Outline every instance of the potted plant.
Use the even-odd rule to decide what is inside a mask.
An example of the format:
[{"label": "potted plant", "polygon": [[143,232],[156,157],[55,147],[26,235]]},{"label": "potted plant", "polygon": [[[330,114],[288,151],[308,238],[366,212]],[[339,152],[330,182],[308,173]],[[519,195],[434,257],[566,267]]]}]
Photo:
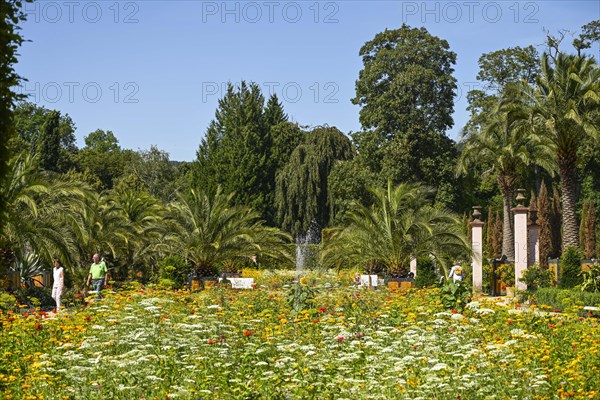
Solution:
[{"label": "potted plant", "polygon": [[496,270],[496,273],[499,280],[504,284],[504,288],[508,297],[514,297],[515,293],[515,275],[514,266],[509,263],[505,263],[499,265]]}]

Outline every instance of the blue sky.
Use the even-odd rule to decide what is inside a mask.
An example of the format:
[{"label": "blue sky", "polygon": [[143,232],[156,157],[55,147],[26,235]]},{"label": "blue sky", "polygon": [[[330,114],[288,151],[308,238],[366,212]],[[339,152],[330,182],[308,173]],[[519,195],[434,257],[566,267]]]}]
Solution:
[{"label": "blue sky", "polygon": [[[415,27],[425,26],[432,34],[447,40],[458,58],[455,73],[459,88],[455,105],[455,127],[447,134],[455,139],[467,119],[465,95],[469,88],[476,87],[477,61],[481,54],[507,47],[537,45],[543,50],[544,28],[555,34],[560,28],[578,32],[581,26],[600,17],[600,1],[588,1],[256,1],[52,1],[48,0],[26,5],[29,18],[23,26],[23,34],[30,41],[21,48],[17,71],[29,80],[20,91],[30,94],[30,101],[69,114],[75,122],[78,145],[83,146],[83,137],[96,129],[112,130],[124,148],[146,149],[153,145],[167,151],[174,160],[192,160],[227,82],[253,81],[261,85],[264,93],[276,92],[291,119],[305,125],[330,124],[346,133],[360,129],[358,118],[359,108],[351,103],[362,62],[358,54],[361,46],[379,32],[400,27],[403,22]],[[572,38],[567,35],[564,49],[569,49]],[[600,52],[597,44],[591,51],[597,58]]]}]

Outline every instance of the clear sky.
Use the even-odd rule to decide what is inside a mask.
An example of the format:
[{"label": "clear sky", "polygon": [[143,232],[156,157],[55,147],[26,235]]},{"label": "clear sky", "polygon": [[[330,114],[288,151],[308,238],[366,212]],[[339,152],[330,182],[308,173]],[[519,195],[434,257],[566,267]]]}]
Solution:
[{"label": "clear sky", "polygon": [[[97,129],[112,130],[124,148],[147,149],[153,144],[168,152],[173,160],[192,160],[227,82],[253,81],[261,85],[265,94],[276,92],[291,119],[308,126],[330,124],[346,133],[360,129],[358,118],[359,108],[351,103],[362,62],[358,54],[361,46],[382,30],[399,28],[404,22],[413,27],[425,26],[432,34],[447,40],[457,56],[456,75],[459,87],[455,105],[455,127],[447,134],[455,139],[467,119],[465,95],[470,88],[476,87],[477,61],[481,54],[507,47],[537,45],[542,50],[546,29],[555,34],[560,28],[578,33],[582,25],[600,17],[600,1],[268,1],[99,1],[40,1],[26,6],[29,20],[23,25],[23,34],[30,41],[21,48],[17,71],[29,80],[20,91],[30,95],[30,101],[69,114],[75,122],[78,145],[83,146],[83,137]],[[600,52],[597,44],[591,51],[597,58]],[[569,49],[572,38],[567,35],[565,42]]]}]

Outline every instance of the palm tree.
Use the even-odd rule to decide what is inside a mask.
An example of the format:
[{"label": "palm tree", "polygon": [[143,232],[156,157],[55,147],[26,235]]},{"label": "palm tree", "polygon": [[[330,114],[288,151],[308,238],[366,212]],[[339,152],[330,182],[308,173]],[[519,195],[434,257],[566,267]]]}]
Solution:
[{"label": "palm tree", "polygon": [[158,202],[156,198],[145,192],[139,192],[131,190],[121,190],[111,193],[109,202],[116,207],[116,212],[121,214],[124,219],[128,240],[124,248],[125,254],[124,260],[127,267],[132,266],[135,261],[139,261],[142,257],[151,253],[156,243],[160,236],[161,228],[161,223],[165,210],[163,206]]},{"label": "palm tree", "polygon": [[550,139],[554,146],[553,158],[555,159],[561,183],[562,219],[562,247],[578,246],[578,227],[576,214],[578,173],[577,168],[578,157],[577,151],[583,141],[588,138],[597,142],[600,138],[598,131],[598,113],[600,109],[600,68],[593,58],[559,53],[555,56],[542,55],[542,73],[537,79],[534,87],[524,82],[508,86],[503,101],[514,106],[522,116],[517,122],[540,129],[546,137]]},{"label": "palm tree", "polygon": [[348,265],[362,267],[373,265],[384,265],[392,276],[408,271],[410,259],[433,255],[445,267],[445,257],[468,253],[468,246],[459,219],[451,213],[431,206],[431,192],[420,185],[403,183],[394,188],[389,181],[387,189],[370,189],[375,201],[370,208],[357,204],[354,211],[349,212],[346,216],[344,227],[332,228],[330,239],[326,241],[322,257],[324,265],[331,266]]},{"label": "palm tree", "polygon": [[503,227],[502,254],[513,260],[514,256],[514,242],[513,221],[511,209],[516,188],[519,178],[525,167],[534,164],[552,172],[554,167],[552,163],[552,145],[533,130],[526,130],[516,126],[511,121],[519,116],[514,112],[504,112],[495,107],[494,109],[481,116],[481,130],[472,133],[468,137],[460,155],[457,166],[457,174],[466,174],[471,167],[482,167],[487,168],[483,174],[493,173],[497,178],[497,182],[503,198]]},{"label": "palm tree", "polygon": [[86,204],[80,211],[79,219],[74,223],[73,228],[77,230],[78,237],[79,261],[83,267],[87,266],[92,254],[99,253],[102,255],[109,254],[115,257],[124,255],[126,246],[135,235],[129,231],[129,224],[124,214],[120,208],[106,196],[96,193],[92,193],[86,200]]},{"label": "palm tree", "polygon": [[278,229],[264,226],[263,221],[259,220],[259,214],[246,207],[232,205],[233,194],[225,195],[219,186],[212,196],[192,189],[185,195],[178,193],[178,200],[170,206],[165,223],[166,232],[165,243],[169,244],[172,250],[183,255],[194,264],[196,276],[217,276],[219,267],[232,260],[252,259],[257,255],[291,262],[291,258],[287,245],[292,238]]},{"label": "palm tree", "polygon": [[71,263],[77,248],[77,238],[70,221],[77,220],[77,211],[81,209],[87,194],[87,188],[79,182],[66,179],[58,179],[52,174],[43,172],[39,169],[35,158],[25,155],[19,155],[10,160],[9,167],[9,174],[5,184],[2,189],[7,203],[6,215],[3,223],[0,227],[0,248],[8,249],[19,258],[25,257],[27,253],[33,252],[40,255],[43,260],[50,261],[53,256],[59,256],[67,263]]}]

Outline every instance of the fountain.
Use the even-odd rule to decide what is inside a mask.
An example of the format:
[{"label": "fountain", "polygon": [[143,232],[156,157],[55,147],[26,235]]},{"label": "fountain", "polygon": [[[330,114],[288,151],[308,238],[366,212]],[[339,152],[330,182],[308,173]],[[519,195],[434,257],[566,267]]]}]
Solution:
[{"label": "fountain", "polygon": [[319,244],[321,240],[321,232],[318,224],[314,219],[310,224],[309,228],[305,234],[298,234],[296,237],[296,271],[299,272],[303,271],[307,265],[314,265],[314,262],[307,262],[316,256],[316,250],[310,246],[312,245]]}]

